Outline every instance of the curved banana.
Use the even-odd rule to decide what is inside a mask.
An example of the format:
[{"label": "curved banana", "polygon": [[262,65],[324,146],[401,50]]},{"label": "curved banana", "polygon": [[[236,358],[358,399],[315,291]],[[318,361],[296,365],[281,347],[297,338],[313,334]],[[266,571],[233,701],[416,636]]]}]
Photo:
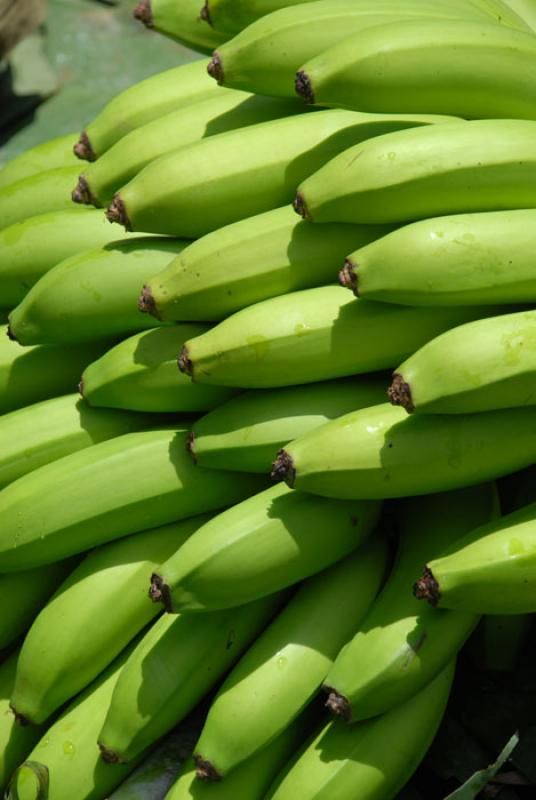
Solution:
[{"label": "curved banana", "polygon": [[321,110],[313,113],[285,117],[214,135],[165,155],[148,165],[116,194],[107,214],[109,221],[119,223],[130,230],[141,230],[195,238],[225,225],[291,202],[297,184],[351,144],[386,132],[414,126],[444,123],[454,124],[450,116],[371,114],[339,110]]},{"label": "curved banana", "polygon": [[333,282],[333,266],[342,261],[349,251],[367,244],[391,230],[388,226],[312,225],[298,219],[289,205],[230,224],[210,233],[193,243],[161,273],[151,278],[145,286],[140,299],[140,309],[162,320],[219,320],[241,309],[270,297]]},{"label": "curved banana", "polygon": [[[477,623],[478,616],[470,612],[442,612],[419,603],[412,595],[411,584],[418,569],[429,556],[442,551],[463,534],[498,515],[498,498],[493,484],[484,485],[407,501],[401,508],[400,541],[394,567],[382,591],[363,621],[356,635],[342,649],[326,677],[324,688],[329,693],[328,706],[333,713],[348,721],[358,721],[385,713],[412,697],[425,686],[454,658]],[[428,535],[433,528],[433,539]]]},{"label": "curved banana", "polygon": [[536,121],[527,120],[486,119],[466,121],[389,133],[351,147],[308,178],[299,188],[295,201],[295,208],[301,215],[315,222],[399,223],[437,215],[477,211],[489,211],[536,207]]},{"label": "curved banana", "polygon": [[65,210],[73,208],[70,196],[70,192],[79,170],[76,166],[60,167],[32,175],[10,184],[0,190],[0,230],[37,215],[47,212]]},{"label": "curved banana", "polygon": [[183,323],[178,325],[145,331],[122,341],[85,369],[80,384],[80,392],[90,405],[150,412],[181,412],[185,413],[210,410],[234,395],[233,390],[196,384],[180,373],[177,367],[177,356],[186,339],[204,332],[208,327],[198,324]]},{"label": "curved banana", "polygon": [[385,398],[385,381],[381,375],[359,377],[289,388],[244,392],[217,407],[193,424],[188,444],[189,452],[200,466],[249,472],[269,473],[275,453],[287,443],[330,420],[357,409],[383,402]]},{"label": "curved banana", "polygon": [[354,412],[327,423],[294,441],[279,453],[273,468],[274,476],[301,490],[335,498],[376,498],[405,497],[461,488],[509,474],[534,462],[536,451],[536,435],[533,431],[536,414],[536,408],[509,409],[477,414],[441,415],[416,415],[408,417],[404,409],[384,404]]},{"label": "curved banana", "polygon": [[218,610],[247,603],[287,587],[324,569],[355,550],[370,533],[378,518],[380,506],[377,502],[345,503],[330,501],[299,492],[291,492],[286,486],[276,485],[224,511],[200,528],[195,536],[165,562],[152,577],[151,596],[155,602],[162,601],[169,612]]},{"label": "curved banana", "polygon": [[69,455],[29,473],[3,489],[0,495],[0,513],[3,523],[0,539],[0,572],[13,571],[49,563],[123,536],[221,507],[242,499],[259,490],[261,483],[257,476],[237,476],[233,473],[204,470],[195,466],[186,452],[186,431],[160,427],[148,431],[126,434]]},{"label": "curved banana", "polygon": [[164,615],[143,638],[128,660],[115,689],[98,741],[104,760],[113,763],[131,761],[179,722],[224,675],[277,611],[286,597],[280,594],[266,598],[239,608],[202,615]]},{"label": "curved banana", "polygon": [[157,321],[140,313],[137,308],[137,298],[143,281],[162,270],[187,244],[184,240],[159,237],[136,237],[126,241],[111,242],[103,247],[80,252],[59,263],[39,279],[9,316],[10,334],[23,345],[42,344],[74,343],[128,334],[158,325]]},{"label": "curved banana", "polygon": [[134,17],[151,29],[165,35],[198,52],[209,54],[228,37],[203,23],[200,17],[199,0],[144,0],[139,0],[134,10]]},{"label": "curved banana", "polygon": [[72,166],[76,163],[74,158],[73,149],[77,133],[73,133],[54,138],[41,144],[24,151],[10,161],[0,169],[0,190],[8,185],[41,172],[59,167]]}]

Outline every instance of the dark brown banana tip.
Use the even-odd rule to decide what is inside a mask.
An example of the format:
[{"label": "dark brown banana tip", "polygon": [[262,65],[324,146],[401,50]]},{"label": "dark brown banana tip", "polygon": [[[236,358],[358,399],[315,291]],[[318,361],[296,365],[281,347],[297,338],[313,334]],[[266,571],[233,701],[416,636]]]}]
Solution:
[{"label": "dark brown banana tip", "polygon": [[109,749],[103,745],[99,741],[98,746],[100,750],[102,760],[109,764],[125,763],[124,759],[120,758],[116,751]]},{"label": "dark brown banana tip", "polygon": [[189,356],[189,351],[186,345],[183,345],[178,358],[178,365],[179,369],[182,373],[187,375],[193,379],[193,364]]},{"label": "dark brown banana tip", "polygon": [[299,190],[293,202],[293,207],[297,214],[301,216],[305,219],[310,219],[310,216],[307,207],[305,199],[302,193]]},{"label": "dark brown banana tip", "polygon": [[109,222],[123,225],[127,231],[132,231],[132,227],[127,214],[126,208],[120,194],[116,194],[114,197],[112,202],[106,212],[106,217]]},{"label": "dark brown banana tip", "polygon": [[205,2],[201,10],[200,15],[200,19],[207,22],[209,25],[213,25],[212,24],[208,2],[208,0],[205,0]]},{"label": "dark brown banana tip", "polygon": [[413,593],[416,598],[428,600],[432,606],[436,607],[441,596],[439,589],[439,585],[432,572],[428,567],[425,567],[422,577],[416,581],[413,587]]},{"label": "dark brown banana tip", "polygon": [[278,452],[277,457],[272,466],[271,477],[273,481],[285,481],[290,488],[293,488],[295,482],[296,472],[292,458],[283,448]]},{"label": "dark brown banana tip", "polygon": [[27,717],[17,711],[13,705],[10,705],[11,712],[12,712],[15,718],[16,724],[22,727],[30,726],[31,722]]},{"label": "dark brown banana tip", "polygon": [[160,319],[159,315],[157,311],[156,304],[150,288],[148,285],[144,285],[138,301],[138,308],[140,312],[149,314],[159,319]]},{"label": "dark brown banana tip", "polygon": [[396,406],[402,406],[408,413],[412,413],[415,409],[412,398],[410,385],[405,381],[402,375],[394,372],[392,382],[387,391],[389,401]]},{"label": "dark brown banana tip", "polygon": [[139,20],[148,27],[153,27],[153,14],[150,0],[140,0],[134,9],[133,14],[134,18]]},{"label": "dark brown banana tip", "polygon": [[351,712],[350,705],[346,697],[345,697],[329,687],[323,687],[325,691],[329,692],[328,698],[325,704],[329,711],[335,716],[349,723],[351,719]]},{"label": "dark brown banana tip", "polygon": [[358,279],[356,267],[351,261],[347,259],[344,264],[338,275],[339,283],[342,287],[346,288],[352,291],[357,298],[359,296],[358,287]]},{"label": "dark brown banana tip", "polygon": [[223,67],[220,56],[218,51],[214,51],[212,58],[207,67],[207,71],[209,75],[213,78],[221,85],[224,80],[224,72]]},{"label": "dark brown banana tip", "polygon": [[92,162],[96,160],[97,157],[92,147],[88,136],[86,132],[82,131],[78,142],[74,145],[73,150],[74,154],[80,159]]},{"label": "dark brown banana tip", "polygon": [[162,602],[165,608],[168,613],[173,613],[173,610],[170,591],[169,587],[161,576],[154,572],[151,576],[151,583],[149,591],[149,598],[155,603]]},{"label": "dark brown banana tip", "polygon": [[186,452],[190,455],[194,462],[198,462],[197,461],[195,450],[195,433],[192,431],[190,431],[187,436],[186,441]]},{"label": "dark brown banana tip", "polygon": [[92,205],[98,208],[102,207],[98,200],[92,194],[88,183],[84,176],[80,174],[78,183],[71,195],[73,202],[80,204]]},{"label": "dark brown banana tip", "polygon": [[219,781],[222,779],[222,775],[217,771],[210,761],[203,759],[200,755],[194,754],[194,760],[196,768],[196,777],[202,780],[209,781]]},{"label": "dark brown banana tip", "polygon": [[296,73],[295,86],[295,90],[298,95],[304,99],[307,104],[314,104],[315,100],[314,93],[310,79],[306,72],[301,70]]},{"label": "dark brown banana tip", "polygon": [[18,340],[13,331],[10,324],[8,324],[6,334],[7,332],[7,337],[12,341],[13,341],[17,342]]}]

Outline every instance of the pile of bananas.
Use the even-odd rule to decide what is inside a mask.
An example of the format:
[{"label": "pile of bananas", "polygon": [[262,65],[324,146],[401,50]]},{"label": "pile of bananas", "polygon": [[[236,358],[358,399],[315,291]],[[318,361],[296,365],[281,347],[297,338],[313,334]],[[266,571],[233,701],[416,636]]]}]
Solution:
[{"label": "pile of bananas", "polygon": [[528,0],[241,0],[207,0],[199,18],[199,0],[141,0],[134,15],[151,27],[213,56],[149,78],[119,94],[79,136],[64,136],[20,155],[0,172],[0,286],[4,330],[0,342],[0,650],[0,785],[9,800],[103,800],[205,696],[214,695],[192,758],[166,796],[170,800],[392,800],[414,772],[434,738],[448,699],[457,655],[483,615],[521,615],[536,611],[536,506],[530,471],[509,482],[517,489],[501,506],[495,482],[536,462],[536,168],[536,2]]}]

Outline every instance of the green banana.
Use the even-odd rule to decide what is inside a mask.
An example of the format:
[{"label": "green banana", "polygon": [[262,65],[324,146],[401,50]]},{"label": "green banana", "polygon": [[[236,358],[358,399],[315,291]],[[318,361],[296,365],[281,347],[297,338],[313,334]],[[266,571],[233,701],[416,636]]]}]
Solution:
[{"label": "green banana", "polygon": [[145,331],[122,341],[86,368],[82,376],[80,387],[81,393],[90,405],[151,412],[193,412],[210,410],[232,397],[234,390],[195,384],[177,370],[177,355],[187,338],[203,333],[208,327],[198,324],[183,323],[175,326]]},{"label": "green banana", "polygon": [[477,211],[489,211],[536,207],[536,121],[527,120],[486,119],[454,122],[445,127],[432,125],[425,128],[392,132],[349,148],[304,181],[298,190],[294,205],[299,214],[315,222],[399,223],[437,215]]},{"label": "green banana", "polygon": [[88,203],[101,207],[110,203],[115,192],[155,159],[192,143],[216,134],[304,111],[304,107],[295,100],[291,100],[257,96],[234,90],[229,90],[219,95],[209,96],[185,108],[173,111],[134,130],[121,139],[102,156],[83,171],[72,196],[75,202]]},{"label": "green banana", "polygon": [[177,109],[186,107],[220,91],[207,74],[205,60],[197,60],[161,72],[131,86],[114,97],[86,127],[82,132],[78,142],[75,146],[75,153],[80,159],[92,161],[101,156],[120,139],[136,128]]},{"label": "green banana", "polygon": [[83,214],[76,207],[67,210],[45,213],[21,221],[0,231],[0,280],[2,287],[2,303],[12,308],[22,300],[30,288],[50,269],[65,259],[90,248],[101,247],[124,237],[132,238],[131,234],[109,227],[101,212],[87,208]]},{"label": "green banana", "polygon": [[409,412],[440,414],[471,413],[536,404],[536,362],[535,311],[525,311],[465,324],[446,332],[424,345],[395,370],[389,392],[390,401],[395,405],[401,405]]},{"label": "green banana", "polygon": [[129,659],[116,686],[98,741],[104,760],[111,762],[130,761],[176,725],[224,675],[277,611],[284,599],[284,595],[275,595],[235,609],[201,615],[164,615],[140,642]]},{"label": "green banana", "polygon": [[145,591],[147,576],[164,560],[173,554],[208,517],[205,515],[130,536],[92,551],[61,585],[54,596],[37,617],[26,636],[20,654],[11,705],[19,719],[36,724],[43,722],[55,711],[93,681],[138,633],[156,616],[159,610],[149,600]]},{"label": "green banana", "polygon": [[162,601],[169,612],[215,610],[228,608],[252,601],[287,587],[324,569],[355,550],[370,533],[378,518],[380,506],[377,502],[343,503],[330,501],[299,492],[290,492],[286,486],[276,485],[224,511],[200,528],[192,538],[153,574],[150,593],[154,602]]},{"label": "green banana", "polygon": [[352,378],[304,386],[262,391],[249,391],[232,398],[194,423],[188,443],[189,452],[200,466],[249,472],[269,473],[275,453],[290,441],[334,418],[353,410],[383,402],[385,398],[385,383],[381,375]]},{"label": "green banana", "polygon": [[468,612],[487,614],[513,614],[532,613],[536,608],[536,562],[534,554],[536,550],[536,503],[532,503],[499,519],[478,527],[460,538],[441,555],[428,562],[421,579],[414,584],[414,592],[417,598],[429,600],[432,605],[441,608],[461,609]]},{"label": "green banana", "polygon": [[71,454],[37,469],[4,488],[0,494],[0,515],[4,523],[0,539],[0,571],[9,572],[49,563],[117,538],[225,506],[243,499],[259,489],[262,484],[257,476],[237,476],[233,473],[211,471],[196,467],[186,452],[186,431],[169,428],[157,428],[149,431],[126,434]]},{"label": "green banana", "polygon": [[301,490],[335,498],[388,498],[427,494],[473,485],[505,475],[535,462],[536,436],[533,432],[536,410],[530,407],[461,415],[416,415],[408,417],[404,409],[384,404],[354,412],[327,423],[299,438],[278,453],[272,475]]},{"label": "green banana", "polygon": [[341,284],[353,290],[356,295],[367,299],[411,305],[452,305],[533,302],[536,298],[536,279],[534,275],[533,255],[536,244],[536,209],[522,209],[455,215],[423,220],[404,226],[360,248],[348,257],[339,277]]},{"label": "green banana", "polygon": [[295,74],[303,64],[354,33],[380,25],[385,22],[399,22],[413,18],[436,18],[442,20],[456,19],[497,22],[527,30],[527,25],[507,7],[501,7],[500,20],[495,12],[464,2],[432,2],[428,0],[410,0],[403,4],[389,0],[361,3],[350,0],[322,0],[318,2],[301,4],[283,8],[258,19],[233,38],[216,49],[208,69],[213,78],[223,85],[269,95],[293,96]]},{"label": "green banana", "polygon": [[308,383],[389,368],[414,351],[431,339],[452,327],[499,311],[491,307],[413,308],[353,299],[342,287],[327,286],[300,291],[266,300],[237,312],[202,335],[186,342],[179,358],[179,368],[200,383],[251,388],[264,388]]},{"label": "green banana", "polygon": [[80,376],[86,365],[97,358],[110,347],[110,341],[85,343],[74,346],[68,345],[23,347],[7,337],[8,326],[0,326],[0,414],[72,391],[76,386]]},{"label": "green banana", "polygon": [[444,123],[454,124],[453,118],[425,115],[370,114],[339,110],[321,110],[313,113],[280,118],[211,136],[163,156],[147,166],[118,192],[107,212],[107,218],[129,229],[178,235],[187,238],[196,238],[225,225],[291,202],[297,184],[351,144],[386,132],[414,126]]},{"label": "green banana", "polygon": [[536,38],[533,32],[510,29],[493,22],[435,19],[398,20],[357,32],[309,60],[297,73],[296,90],[309,103],[374,112],[386,109],[399,112],[448,113],[466,118],[536,119],[536,110],[533,100],[536,89]]},{"label": "green banana", "polygon": [[531,30],[536,31],[536,4],[534,0],[504,0],[505,4],[511,8],[520,18],[524,20]]},{"label": "green banana", "polygon": [[57,137],[24,151],[9,162],[0,170],[0,190],[8,185],[41,172],[60,167],[72,166],[76,163],[73,154],[73,145],[76,140],[76,133]]},{"label": "green banana", "polygon": [[223,227],[194,242],[161,273],[150,279],[144,288],[139,308],[162,320],[218,320],[243,308],[270,297],[333,282],[333,267],[351,250],[365,245],[390,231],[387,226],[311,225],[298,219],[289,205]]},{"label": "green banana", "polygon": [[151,29],[165,35],[198,52],[209,54],[228,37],[202,23],[199,11],[200,0],[139,0],[134,10],[134,17]]},{"label": "green banana", "polygon": [[326,677],[324,689],[329,693],[328,706],[332,712],[348,721],[359,721],[385,713],[412,697],[431,681],[456,655],[477,623],[478,617],[473,613],[464,611],[452,612],[440,611],[419,603],[410,592],[412,579],[426,558],[441,551],[466,532],[498,515],[498,503],[495,488],[491,483],[480,486],[406,501],[401,510],[401,537],[395,565],[380,595],[359,627],[357,634],[342,649]]},{"label": "green banana", "polygon": [[37,215],[47,212],[64,210],[73,208],[70,196],[70,191],[76,179],[79,168],[75,166],[57,168],[35,174],[8,185],[0,189],[0,230]]},{"label": "green banana", "polygon": [[276,619],[250,648],[224,681],[209,710],[208,716],[195,750],[198,777],[219,780],[254,756],[284,731],[312,699],[322,683],[340,649],[359,628],[380,587],[386,567],[387,550],[384,538],[376,537],[354,554],[304,583]]},{"label": "green banana", "polygon": [[337,722],[329,723],[310,739],[281,775],[273,788],[266,796],[267,800],[343,800],[354,798],[361,800],[392,800],[413,773],[424,756],[437,730],[446,706],[454,672],[453,662],[416,695],[397,707],[378,717],[352,726],[344,726]]},{"label": "green banana", "polygon": [[138,311],[136,301],[144,279],[160,272],[187,244],[184,240],[159,237],[136,237],[127,241],[111,242],[103,247],[80,252],[61,262],[40,278],[9,316],[10,334],[23,345],[39,344],[74,343],[133,333],[160,324]]}]

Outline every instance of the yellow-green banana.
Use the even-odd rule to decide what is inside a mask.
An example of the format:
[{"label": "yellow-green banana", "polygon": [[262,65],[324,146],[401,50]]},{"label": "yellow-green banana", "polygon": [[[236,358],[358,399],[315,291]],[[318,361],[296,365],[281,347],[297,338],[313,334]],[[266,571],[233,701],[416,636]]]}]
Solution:
[{"label": "yellow-green banana", "polygon": [[404,409],[386,403],[354,412],[327,423],[294,441],[279,453],[273,467],[273,476],[301,490],[335,498],[380,498],[413,496],[460,488],[500,477],[535,462],[536,436],[533,430],[536,419],[536,408],[507,409],[476,414],[442,415],[407,415]]},{"label": "yellow-green banana", "polygon": [[111,762],[130,761],[178,723],[224,675],[277,611],[286,597],[279,593],[239,608],[202,615],[164,615],[145,636],[129,658],[115,689],[98,741],[105,760]]},{"label": "yellow-green banana", "polygon": [[145,331],[121,342],[87,367],[84,371],[79,390],[90,405],[150,412],[194,412],[211,410],[234,395],[233,389],[195,384],[177,369],[177,356],[186,339],[204,332],[208,327],[194,323],[184,323],[178,325]]},{"label": "yellow-green banana", "polygon": [[358,249],[347,258],[339,277],[341,284],[354,291],[356,295],[367,299],[411,305],[451,305],[534,302],[536,298],[536,277],[534,273],[533,255],[536,244],[536,209],[521,209],[446,216],[423,220],[404,226]]},{"label": "yellow-green banana", "polygon": [[340,110],[321,110],[313,113],[280,118],[211,136],[163,156],[147,166],[117,193],[107,213],[108,219],[130,229],[195,238],[225,225],[291,202],[297,184],[339,153],[359,141],[402,128],[443,123],[453,124],[453,118],[427,115],[372,114]]},{"label": "yellow-green banana", "polygon": [[194,751],[199,776],[211,780],[226,778],[229,772],[242,768],[242,763],[255,755],[284,731],[316,694],[340,649],[359,628],[379,589],[386,569],[387,549],[383,536],[376,536],[354,554],[304,583],[274,621],[245,654],[223,683],[211,705],[206,722]]},{"label": "yellow-green banana", "polygon": [[408,355],[445,330],[473,319],[497,313],[492,307],[415,308],[356,300],[341,287],[328,286],[300,291],[269,299],[241,310],[218,324],[202,335],[185,343],[179,359],[179,367],[196,382],[250,388],[264,388],[308,383],[388,368],[401,361],[397,354]]},{"label": "yellow-green banana", "polygon": [[350,250],[366,245],[389,231],[388,226],[312,225],[298,219],[289,205],[233,223],[208,234],[190,245],[165,270],[147,281],[140,299],[140,308],[162,320],[219,320],[247,306],[273,296],[333,282],[333,266],[341,261]]},{"label": "yellow-green banana", "polygon": [[57,167],[72,166],[76,163],[74,158],[73,149],[77,134],[73,133],[52,139],[25,151],[8,162],[0,171],[0,189],[22,179]]},{"label": "yellow-green banana", "polygon": [[326,422],[350,411],[383,402],[385,398],[385,381],[381,375],[343,379],[310,385],[270,390],[249,391],[230,399],[194,423],[188,443],[189,450],[198,465],[214,468],[250,472],[269,473],[275,453],[287,443]]},{"label": "yellow-green banana", "polygon": [[80,252],[59,263],[39,279],[9,316],[10,334],[23,345],[38,344],[74,343],[128,334],[158,325],[156,321],[138,311],[137,303],[140,287],[147,278],[160,272],[187,244],[184,240],[161,237],[136,237],[126,241],[111,242],[103,247]]},{"label": "yellow-green banana", "polygon": [[499,25],[493,22],[435,19],[410,19],[406,18],[357,32],[309,60],[297,73],[296,90],[309,103],[374,112],[386,109],[399,112],[448,113],[466,118],[536,119],[536,107],[533,100],[536,89],[536,38],[533,32],[516,30]]},{"label": "yellow-green banana", "polygon": [[32,723],[41,723],[99,675],[137,634],[156,616],[159,610],[148,598],[146,592],[147,578],[158,564],[174,553],[208,517],[204,515],[130,536],[92,551],[69,576],[34,621],[24,640],[19,659],[11,704],[19,719]]},{"label": "yellow-green banana", "polygon": [[392,132],[349,148],[304,181],[298,190],[294,205],[298,213],[315,222],[399,223],[444,214],[536,207],[536,120],[483,119],[450,123],[446,126],[432,125],[424,128]]},{"label": "yellow-green banana", "polygon": [[80,169],[76,166],[61,167],[38,173],[22,179],[0,189],[0,230],[42,213],[73,208],[69,193]]},{"label": "yellow-green banana", "polygon": [[333,502],[304,493],[290,491],[286,486],[276,485],[222,512],[200,528],[192,538],[160,567],[152,577],[151,594],[154,601],[162,601],[169,612],[218,610],[247,603],[287,587],[324,569],[355,550],[370,533],[378,518],[380,506],[377,502]]},{"label": "yellow-green banana", "polygon": [[420,412],[428,414],[450,414],[469,413],[536,404],[536,311],[524,311],[465,324],[444,333],[426,344],[412,355],[396,369],[389,391],[391,403],[402,406],[409,412]]},{"label": "yellow-green banana", "polygon": [[242,499],[259,490],[261,482],[258,476],[237,476],[233,473],[204,470],[195,466],[186,451],[186,431],[174,428],[157,428],[149,431],[126,434],[69,455],[37,469],[4,488],[0,494],[0,513],[3,523],[0,539],[0,571],[13,571],[49,563],[123,536],[221,507]]},{"label": "yellow-green banana", "polygon": [[454,658],[477,623],[479,616],[467,611],[452,612],[440,611],[420,603],[413,597],[411,589],[415,574],[430,555],[440,552],[466,532],[498,515],[497,494],[492,483],[428,497],[409,500],[401,507],[399,548],[393,569],[383,590],[362,622],[354,638],[343,647],[326,677],[324,688],[329,693],[328,706],[333,713],[348,721],[358,721],[385,713],[415,695]]},{"label": "yellow-green banana", "polygon": [[134,10],[134,17],[138,19],[149,28],[167,36],[194,50],[208,54],[228,37],[203,23],[200,17],[200,0],[139,0]]},{"label": "yellow-green banana", "polygon": [[416,695],[397,707],[374,719],[346,727],[338,722],[330,722],[311,738],[280,776],[267,796],[267,800],[348,800],[353,797],[362,800],[392,800],[413,773],[428,749],[439,725],[447,702],[454,672],[454,663],[451,663],[430,683]]},{"label": "yellow-green banana", "polygon": [[535,0],[504,0],[504,3],[512,9],[519,17],[525,21],[529,28],[536,32],[536,5]]}]

